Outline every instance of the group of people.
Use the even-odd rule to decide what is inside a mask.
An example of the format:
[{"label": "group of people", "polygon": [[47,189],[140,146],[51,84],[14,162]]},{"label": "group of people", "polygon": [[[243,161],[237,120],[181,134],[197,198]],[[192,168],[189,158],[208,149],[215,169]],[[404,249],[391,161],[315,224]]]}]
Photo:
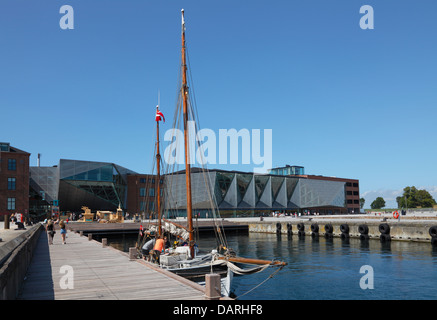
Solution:
[{"label": "group of people", "polygon": [[146,239],[145,243],[142,248],[142,253],[146,260],[153,262],[159,263],[159,258],[161,254],[165,252],[165,249],[168,249],[170,246],[167,236],[163,235],[157,237],[153,237],[153,234],[148,234],[146,235]]},{"label": "group of people", "polygon": [[66,224],[64,220],[54,221],[51,219],[47,220],[47,218],[44,222],[48,236],[48,241],[50,246],[51,245],[53,244],[54,235],[56,234],[55,225],[55,224],[59,224],[62,241],[63,244],[66,244],[66,235],[67,233],[66,228]]}]

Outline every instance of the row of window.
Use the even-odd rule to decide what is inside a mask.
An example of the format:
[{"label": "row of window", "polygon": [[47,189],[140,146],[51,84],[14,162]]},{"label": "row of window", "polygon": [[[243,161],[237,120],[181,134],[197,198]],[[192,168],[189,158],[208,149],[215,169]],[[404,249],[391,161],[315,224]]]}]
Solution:
[{"label": "row of window", "polygon": [[[155,196],[155,189],[153,188],[149,188],[148,196],[153,197]],[[146,196],[146,188],[140,188],[140,197],[142,197]],[[162,195],[163,197],[163,191],[164,191],[162,187],[160,190],[161,197]]]},{"label": "row of window", "polygon": [[353,192],[351,191],[347,191],[347,195],[353,195],[358,196],[359,194],[359,192],[357,191],[353,191]]},{"label": "row of window", "polygon": [[146,203],[147,202],[141,201],[140,204],[140,211],[153,211],[155,210],[154,201],[150,201]]},{"label": "row of window", "polygon": [[[141,183],[145,183],[147,182],[147,178],[139,178],[139,182]],[[155,184],[155,179],[153,178],[154,179],[149,179],[149,183],[150,182],[153,184]],[[163,184],[163,179],[160,179],[160,184]]]},{"label": "row of window", "polygon": [[358,187],[358,183],[356,183],[346,182],[346,186],[349,187]]},{"label": "row of window", "polygon": [[347,204],[353,204],[351,203],[355,204],[359,204],[359,200],[347,200]]}]

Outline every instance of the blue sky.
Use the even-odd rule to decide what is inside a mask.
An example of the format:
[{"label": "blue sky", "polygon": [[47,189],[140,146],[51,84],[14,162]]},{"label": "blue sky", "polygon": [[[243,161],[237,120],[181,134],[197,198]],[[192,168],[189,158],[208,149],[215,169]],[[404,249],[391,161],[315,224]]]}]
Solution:
[{"label": "blue sky", "polygon": [[[395,205],[394,199],[406,185],[427,188],[437,198],[436,142],[437,66],[437,26],[435,22],[436,2],[432,0],[340,1],[247,0],[233,1],[170,0],[162,1],[74,1],[37,1],[1,0],[0,5],[0,105],[1,111],[0,140],[31,153],[31,165],[36,165],[37,154],[42,153],[41,165],[50,166],[57,164],[60,158],[112,162],[141,173],[149,173],[152,168],[155,127],[154,114],[159,90],[162,110],[167,120],[163,130],[171,124],[176,101],[180,59],[180,10],[184,7],[187,26],[187,42],[201,127],[213,129],[273,129],[273,166],[304,165],[306,173],[360,179],[360,193],[366,197],[366,208],[379,195],[385,196],[388,206]],[[61,30],[59,8],[66,3],[74,8],[74,30]],[[374,30],[362,30],[359,26],[361,5],[371,5],[374,10]],[[253,165],[216,165],[222,169],[252,171]]]}]

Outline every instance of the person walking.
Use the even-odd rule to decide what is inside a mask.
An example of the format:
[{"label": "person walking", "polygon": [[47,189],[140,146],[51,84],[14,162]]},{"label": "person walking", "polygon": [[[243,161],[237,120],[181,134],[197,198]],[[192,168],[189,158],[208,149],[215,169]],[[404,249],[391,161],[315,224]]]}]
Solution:
[{"label": "person walking", "polygon": [[48,236],[49,241],[49,245],[52,245],[53,243],[54,236],[56,232],[54,229],[54,224],[52,219],[49,219],[47,223],[46,229]]},{"label": "person walking", "polygon": [[60,220],[59,225],[61,229],[61,231],[60,231],[63,243],[64,244],[66,244],[66,239],[65,241],[67,232],[66,229],[66,225],[64,221],[65,220]]}]

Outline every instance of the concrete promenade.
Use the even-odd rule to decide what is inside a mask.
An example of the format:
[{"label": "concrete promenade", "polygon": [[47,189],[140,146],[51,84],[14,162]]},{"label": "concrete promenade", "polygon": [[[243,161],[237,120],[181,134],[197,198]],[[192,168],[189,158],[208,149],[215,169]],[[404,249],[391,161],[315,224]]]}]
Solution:
[{"label": "concrete promenade", "polygon": [[43,232],[40,237],[31,263],[17,299],[26,300],[132,300],[138,299],[155,300],[204,300],[204,288],[192,282],[165,271],[155,269],[142,260],[130,260],[127,254],[110,247],[102,247],[101,243],[81,236],[76,233],[68,232],[67,244],[62,244],[59,230],[55,236],[53,245],[48,245],[47,233]]}]

